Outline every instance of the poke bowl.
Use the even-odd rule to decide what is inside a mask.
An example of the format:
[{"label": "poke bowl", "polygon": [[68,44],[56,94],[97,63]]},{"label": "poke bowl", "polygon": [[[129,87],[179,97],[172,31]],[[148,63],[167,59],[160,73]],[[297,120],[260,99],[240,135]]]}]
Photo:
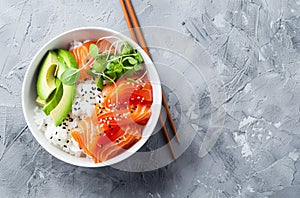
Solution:
[{"label": "poke bowl", "polygon": [[25,119],[32,134],[40,145],[53,156],[67,163],[84,167],[99,167],[112,165],[127,159],[141,148],[150,137],[157,123],[161,108],[161,100],[162,96],[160,79],[153,63],[147,54],[142,50],[140,46],[124,35],[111,29],[96,27],[82,27],[65,32],[52,39],[39,49],[29,65],[24,78],[22,90],[22,106]]}]

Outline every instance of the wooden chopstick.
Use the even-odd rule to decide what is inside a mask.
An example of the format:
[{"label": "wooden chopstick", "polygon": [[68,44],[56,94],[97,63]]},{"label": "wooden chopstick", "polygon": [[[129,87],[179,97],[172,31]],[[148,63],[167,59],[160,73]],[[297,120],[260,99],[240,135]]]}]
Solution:
[{"label": "wooden chopstick", "polygon": [[163,132],[168,142],[168,145],[170,149],[173,159],[176,160],[176,156],[171,142],[170,139],[166,126],[164,123],[164,120],[161,113],[159,116],[159,119],[162,125]]},{"label": "wooden chopstick", "polygon": [[[126,0],[126,6],[124,0],[120,0],[121,5],[123,10],[126,22],[132,38],[136,43],[140,44],[142,48],[148,55],[151,59],[151,55],[148,49],[142,33],[140,29],[140,26],[138,22],[137,18],[130,0]],[[163,90],[162,91],[162,102],[167,112],[167,115],[171,124],[172,129],[179,144],[179,139],[178,134],[169,109]],[[170,139],[168,132],[164,123],[164,121],[161,114],[160,115],[159,120],[161,122],[164,134],[168,142],[169,148],[170,146],[171,153],[174,159],[176,159],[175,153],[172,145]],[[135,32],[133,28],[132,24],[132,22],[137,33],[138,39],[137,38],[135,34]],[[128,13],[129,10],[129,15]]]},{"label": "wooden chopstick", "polygon": [[[127,5],[127,7],[134,27],[136,32],[137,32],[137,36],[140,42],[142,48],[148,55],[152,60],[151,55],[147,47],[142,31],[141,31],[139,23],[132,5],[131,0],[126,0],[126,4],[126,5],[122,5],[123,13],[126,8],[125,6]],[[180,141],[178,135],[177,130],[174,123],[166,98],[163,91],[162,92],[162,102],[166,109],[167,115],[171,125],[171,127],[173,131],[175,136],[178,143],[180,143]],[[128,24],[128,28],[131,29],[130,32],[134,32],[133,28],[132,30],[132,24],[130,23],[126,23]],[[123,1],[121,0],[121,5],[122,3],[124,4],[124,0]],[[135,34],[134,36],[135,40],[137,40]],[[129,16],[128,15],[127,11],[125,15]],[[125,21],[131,21],[129,20],[125,19],[127,20]]]}]

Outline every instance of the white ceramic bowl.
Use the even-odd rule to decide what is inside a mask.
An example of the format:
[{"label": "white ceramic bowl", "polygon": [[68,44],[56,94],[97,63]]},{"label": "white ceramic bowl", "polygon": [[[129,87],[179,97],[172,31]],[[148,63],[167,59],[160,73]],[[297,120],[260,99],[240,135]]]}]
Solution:
[{"label": "white ceramic bowl", "polygon": [[[127,37],[118,32],[109,29],[96,27],[84,27],[71,30],[63,33],[57,36],[45,44],[37,53],[33,58],[28,68],[24,78],[22,90],[22,103],[25,119],[32,134],[42,147],[55,157],[63,161],[74,165],[86,167],[99,167],[111,165],[119,162],[127,158],[139,150],[145,143],[151,135],[156,125],[160,113],[162,93],[161,92],[161,86],[158,74],[151,60],[143,50],[137,44]],[[36,82],[39,64],[48,50],[60,48],[67,49],[73,40],[81,41],[88,40],[97,40],[101,37],[106,36],[111,36],[113,35],[123,40],[127,40],[140,52],[144,59],[148,74],[150,80],[153,88],[153,104],[151,108],[152,114],[142,133],[142,139],[139,141],[129,149],[121,154],[113,158],[102,163],[94,163],[92,159],[76,157],[65,152],[53,145],[47,140],[44,134],[38,129],[34,119],[34,110],[37,106],[35,100],[37,96],[36,89]]]}]

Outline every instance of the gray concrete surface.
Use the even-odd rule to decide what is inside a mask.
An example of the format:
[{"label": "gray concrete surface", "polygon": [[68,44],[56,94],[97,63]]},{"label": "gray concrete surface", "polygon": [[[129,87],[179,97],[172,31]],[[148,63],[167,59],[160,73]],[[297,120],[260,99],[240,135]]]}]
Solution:
[{"label": "gray concrete surface", "polygon": [[[53,37],[64,31],[80,26],[101,26],[123,31],[127,28],[118,0],[106,1],[31,0],[17,1],[0,0],[0,7],[0,137],[0,197],[159,197],[299,197],[300,189],[299,157],[300,153],[300,105],[300,0],[193,0],[181,1],[171,0],[153,1],[133,1],[141,26],[161,26],[170,28],[180,32],[191,38],[204,47],[217,66],[224,83],[226,94],[226,120],[221,136],[211,152],[202,159],[198,155],[201,137],[196,137],[188,149],[178,160],[163,168],[151,172],[134,173],[117,170],[109,167],[97,169],[81,168],[66,164],[54,158],[38,145],[28,129],[22,114],[21,99],[21,86],[26,69],[32,57],[43,44]],[[200,111],[204,109],[206,105],[201,105]],[[168,76],[160,76],[164,80]]]}]

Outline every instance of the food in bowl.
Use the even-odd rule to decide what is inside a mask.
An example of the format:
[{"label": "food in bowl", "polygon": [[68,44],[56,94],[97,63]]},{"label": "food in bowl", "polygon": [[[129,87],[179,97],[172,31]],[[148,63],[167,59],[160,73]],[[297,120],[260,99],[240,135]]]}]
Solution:
[{"label": "food in bowl", "polygon": [[148,122],[151,116],[151,106],[153,102],[153,94],[152,85],[149,80],[143,57],[138,50],[131,45],[128,41],[119,39],[118,37],[108,36],[97,40],[73,41],[70,45],[70,49],[53,49],[48,51],[45,55],[43,60],[40,64],[36,85],[36,90],[37,94],[36,103],[39,107],[35,107],[35,121],[40,131],[43,132],[48,141],[69,154],[85,158],[92,158],[95,163],[100,163],[113,158],[129,149],[141,139],[144,127]]}]

